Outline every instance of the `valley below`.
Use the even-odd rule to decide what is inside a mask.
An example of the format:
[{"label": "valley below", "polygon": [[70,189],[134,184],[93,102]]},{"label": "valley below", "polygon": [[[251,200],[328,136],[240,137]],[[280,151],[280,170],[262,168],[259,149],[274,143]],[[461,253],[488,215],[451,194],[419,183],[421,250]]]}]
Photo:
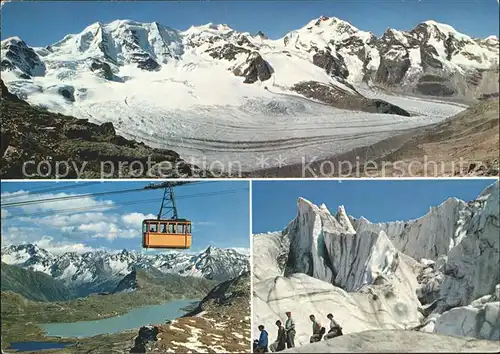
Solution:
[{"label": "valley below", "polygon": [[[8,347],[11,343],[33,341],[49,341],[80,343],[92,342],[92,337],[111,336],[121,336],[123,332],[130,332],[142,326],[152,323],[160,323],[183,316],[189,310],[185,308],[200,301],[188,298],[195,296],[203,297],[216,282],[207,281],[197,291],[192,288],[174,290],[170,281],[154,283],[155,279],[139,273],[139,278],[147,279],[148,283],[142,285],[139,290],[101,295],[95,294],[82,298],[61,302],[37,302],[26,300],[23,296],[9,291],[1,293],[2,307],[2,345]],[[191,279],[186,279],[186,286]]]},{"label": "valley below", "polygon": [[[45,272],[30,270],[50,261],[61,261],[60,257],[53,259],[50,253],[33,245],[20,245],[2,249],[2,260],[13,264],[2,263],[1,315],[2,319],[2,350],[9,352],[16,349],[23,352],[36,352],[43,350],[58,352],[64,347],[64,352],[115,353],[146,352],[146,348],[161,342],[156,336],[145,338],[144,333],[160,330],[164,337],[169,333],[179,349],[194,344],[187,335],[180,335],[173,323],[187,321],[186,330],[193,327],[193,335],[202,338],[195,333],[209,326],[206,334],[218,336],[221,329],[212,325],[210,320],[222,325],[231,323],[234,334],[230,339],[221,337],[218,349],[228,347],[231,352],[237,348],[249,348],[250,338],[239,337],[246,327],[249,337],[250,325],[249,277],[237,276],[248,268],[248,256],[229,250],[210,248],[194,257],[181,254],[157,255],[158,260],[170,257],[177,260],[177,266],[183,267],[182,260],[193,262],[199,274],[179,276],[180,269],[163,272],[144,263],[153,261],[155,256],[138,260],[136,255],[125,251],[117,254],[99,254],[93,255],[111,266],[116,266],[117,256],[121,263],[115,271],[115,275],[107,274],[108,281],[94,277],[93,291],[102,290],[84,296],[83,291],[90,287],[90,283],[73,287],[77,274],[67,279],[50,276],[50,267]],[[77,255],[69,253],[65,257],[72,257],[72,263],[86,261],[91,254],[78,259]],[[220,264],[215,268],[211,267],[215,258]],[[122,265],[129,261],[130,273]],[[206,347],[210,343],[205,340],[204,344],[197,344]],[[227,265],[227,259],[232,259],[233,263]],[[142,269],[135,269],[141,261]],[[68,270],[73,268],[63,261]],[[56,270],[56,262],[51,268]],[[225,305],[227,309],[218,309]],[[72,289],[65,284],[73,285]],[[84,279],[89,279],[84,273]]]}]

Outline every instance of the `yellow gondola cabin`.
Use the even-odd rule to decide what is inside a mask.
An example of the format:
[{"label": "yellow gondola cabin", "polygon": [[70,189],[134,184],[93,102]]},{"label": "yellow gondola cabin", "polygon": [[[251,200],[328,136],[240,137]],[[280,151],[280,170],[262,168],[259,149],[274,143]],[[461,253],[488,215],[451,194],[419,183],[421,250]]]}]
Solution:
[{"label": "yellow gondola cabin", "polygon": [[158,249],[162,248],[171,249],[190,249],[192,241],[191,228],[192,228],[191,221],[184,219],[170,219],[166,220],[158,219],[147,219],[143,221],[143,248],[154,248]]}]

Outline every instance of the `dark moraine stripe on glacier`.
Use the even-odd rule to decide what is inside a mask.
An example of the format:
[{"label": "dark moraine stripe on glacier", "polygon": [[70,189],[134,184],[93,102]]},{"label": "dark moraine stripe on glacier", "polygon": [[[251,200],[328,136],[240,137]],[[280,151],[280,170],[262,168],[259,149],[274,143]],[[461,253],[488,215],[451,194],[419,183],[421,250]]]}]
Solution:
[{"label": "dark moraine stripe on glacier", "polygon": [[120,316],[91,321],[67,323],[57,323],[39,324],[46,332],[47,336],[70,338],[78,338],[96,336],[96,335],[117,333],[136,329],[142,326],[153,324],[160,324],[183,316],[185,313],[184,309],[195,301],[199,303],[200,299],[187,299],[183,300],[175,300],[159,305],[155,305],[132,309],[127,313]]}]

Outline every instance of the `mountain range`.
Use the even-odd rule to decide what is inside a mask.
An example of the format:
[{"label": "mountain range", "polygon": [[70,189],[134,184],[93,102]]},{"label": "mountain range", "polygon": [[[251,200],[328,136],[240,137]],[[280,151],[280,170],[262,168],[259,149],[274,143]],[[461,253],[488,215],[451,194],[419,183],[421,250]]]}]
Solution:
[{"label": "mountain range", "polygon": [[[432,206],[427,214],[414,220],[373,223],[364,218],[354,218],[341,206],[332,214],[325,205],[317,206],[302,198],[298,200],[297,217],[282,231],[254,235],[253,248],[253,280],[254,336],[258,334],[257,325],[263,324],[270,329],[277,319],[284,320],[285,311],[291,311],[297,327],[296,345],[308,350],[310,331],[309,315],[314,313],[321,324],[326,325],[326,314],[332,313],[343,328],[344,334],[376,339],[373,331],[381,331],[380,336],[398,337],[405,336],[386,331],[416,331],[434,334],[500,341],[500,289],[499,190],[500,183],[496,181],[470,202],[451,197],[438,206]],[[334,346],[337,339],[333,339],[332,343],[314,347]],[[429,337],[428,345],[438,340]],[[408,341],[417,336],[409,334]]]},{"label": "mountain range", "polygon": [[[254,34],[236,31],[226,25],[208,24],[181,31],[156,23],[142,23],[129,20],[117,20],[110,23],[95,23],[46,47],[33,47],[16,36],[2,41],[1,62],[2,78],[9,91],[32,105],[99,124],[112,123],[116,132],[128,139],[137,140],[151,147],[174,150],[190,163],[199,167],[200,161],[217,161],[225,166],[238,160],[244,172],[255,170],[255,155],[272,152],[281,153],[287,164],[300,162],[302,156],[330,157],[359,147],[373,144],[400,132],[438,122],[463,110],[463,103],[498,93],[498,37],[473,38],[447,25],[427,20],[409,31],[389,29],[378,37],[336,17],[320,17],[278,39],[269,39],[261,32]],[[72,137],[85,139],[85,132],[74,131]],[[332,146],[332,140],[341,141]]]},{"label": "mountain range", "polygon": [[107,292],[113,292],[118,288],[123,290],[126,279],[133,278],[136,270],[147,270],[149,274],[155,274],[160,277],[170,274],[203,278],[219,282],[235,278],[242,273],[249,270],[249,256],[232,249],[220,249],[212,246],[197,254],[191,254],[179,252],[154,254],[142,254],[125,250],[118,252],[97,251],[80,254],[72,252],[55,255],[33,244],[13,245],[1,248],[2,264],[14,265],[26,269],[43,273],[71,289],[79,296],[85,296],[92,293]]},{"label": "mountain range", "polygon": [[1,265],[1,291],[12,291],[21,295],[29,300],[36,301],[57,301],[68,300],[73,296],[63,283],[42,272],[35,272],[18,267],[9,265],[2,262]]},{"label": "mountain range", "polygon": [[[268,39],[261,31],[255,35],[236,31],[226,25],[210,24],[192,27],[185,31],[179,31],[157,23],[142,23],[129,20],[119,20],[106,24],[94,23],[78,34],[69,34],[59,41],[46,47],[31,47],[19,38],[13,37],[2,41],[2,70],[12,72],[18,80],[32,80],[31,89],[35,89],[39,78],[45,77],[50,86],[41,85],[40,90],[59,94],[68,101],[82,100],[92,92],[65,83],[92,74],[111,81],[125,81],[133,78],[126,75],[128,65],[149,72],[159,71],[173,64],[186,71],[203,74],[203,69],[215,69],[219,64],[232,69],[233,75],[245,77],[243,81],[249,84],[270,79],[275,74],[274,83],[292,86],[301,81],[309,81],[316,77],[325,78],[314,66],[324,70],[326,74],[338,80],[338,88],[351,91],[350,85],[366,82],[393,88],[408,88],[424,95],[446,96],[463,95],[498,88],[494,73],[498,74],[498,37],[473,38],[457,31],[451,26],[433,21],[424,21],[408,32],[389,28],[379,38],[370,32],[361,30],[338,18],[324,16],[312,20],[300,29],[294,30],[277,40]],[[349,83],[348,87],[343,87],[343,83]]]}]

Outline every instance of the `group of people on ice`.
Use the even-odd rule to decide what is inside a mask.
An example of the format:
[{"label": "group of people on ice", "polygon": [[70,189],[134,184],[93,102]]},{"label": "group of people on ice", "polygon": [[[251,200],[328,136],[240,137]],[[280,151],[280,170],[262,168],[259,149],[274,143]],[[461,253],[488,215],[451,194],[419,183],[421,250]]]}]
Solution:
[{"label": "group of people on ice", "polygon": [[[260,333],[259,339],[254,341],[254,353],[266,353],[270,350],[272,352],[276,352],[295,347],[294,339],[296,334],[295,323],[291,316],[291,312],[286,312],[287,319],[283,327],[281,320],[277,320],[275,324],[278,328],[277,338],[268,348],[268,333],[262,324],[258,326]],[[327,334],[325,336],[326,329],[316,320],[315,316],[311,314],[309,317],[312,323],[312,335],[310,338],[310,343],[321,341],[322,338],[329,339],[342,335],[342,327],[337,323],[333,317],[333,314],[329,313],[327,317],[330,322],[330,328]]]}]

